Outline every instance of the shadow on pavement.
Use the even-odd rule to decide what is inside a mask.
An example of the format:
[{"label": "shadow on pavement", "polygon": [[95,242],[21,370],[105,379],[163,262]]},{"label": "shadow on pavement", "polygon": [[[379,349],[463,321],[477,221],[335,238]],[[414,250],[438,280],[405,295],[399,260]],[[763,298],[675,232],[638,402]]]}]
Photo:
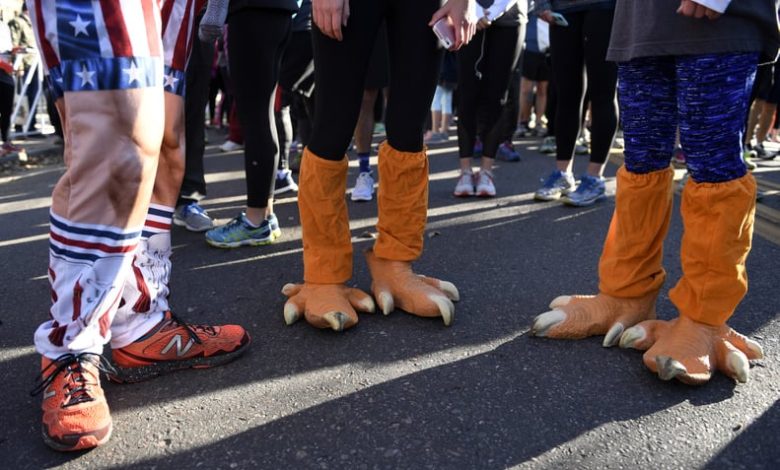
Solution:
[{"label": "shadow on pavement", "polygon": [[504,468],[530,459],[606,423],[633,419],[658,412],[688,400],[700,406],[721,401],[732,396],[734,385],[726,380],[715,379],[706,392],[676,384],[662,383],[640,367],[637,353],[606,351],[595,360],[581,361],[582,350],[597,347],[593,341],[563,343],[521,337],[487,353],[401,377],[281,418],[212,444],[159,458],[142,461],[138,466],[164,468],[183,461],[199,462],[208,467],[269,468],[369,467],[375,468]]}]

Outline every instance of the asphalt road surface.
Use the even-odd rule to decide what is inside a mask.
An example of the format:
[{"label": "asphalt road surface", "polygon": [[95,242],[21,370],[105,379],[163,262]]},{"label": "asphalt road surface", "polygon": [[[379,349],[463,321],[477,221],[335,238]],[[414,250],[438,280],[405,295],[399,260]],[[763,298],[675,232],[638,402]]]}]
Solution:
[{"label": "asphalt road surface", "polygon": [[[47,317],[49,290],[46,278],[49,193],[63,168],[47,167],[0,178],[0,258],[2,265],[0,316],[0,373],[5,389],[0,400],[0,466],[9,469],[46,468],[448,468],[780,468],[780,302],[778,298],[780,255],[780,162],[762,162],[756,174],[762,183],[761,218],[748,264],[750,289],[730,325],[762,343],[767,358],[754,363],[748,384],[739,385],[719,374],[703,388],[662,382],[644,368],[639,351],[601,348],[599,338],[577,341],[540,340],[527,335],[530,322],[558,294],[596,292],[598,257],[614,205],[614,163],[607,168],[610,198],[596,205],[579,209],[531,200],[540,178],[553,169],[553,158],[536,153],[537,140],[521,141],[521,163],[500,163],[495,172],[498,195],[495,199],[456,199],[450,196],[458,173],[454,141],[432,148],[430,206],[425,251],[415,270],[455,282],[461,293],[453,326],[445,328],[440,320],[417,318],[398,311],[389,316],[363,314],[358,326],[344,333],[315,330],[302,321],[288,328],[283,322],[281,285],[302,279],[302,262],[299,220],[295,197],[281,197],[276,206],[285,236],[269,247],[220,250],[206,246],[202,235],[174,229],[172,304],[179,315],[190,322],[239,323],[248,328],[254,340],[251,350],[240,360],[215,370],[185,371],[135,385],[104,384],[116,428],[109,444],[89,452],[62,454],[46,448],[40,436],[40,397],[29,397],[40,362],[31,345],[34,328]],[[226,221],[242,209],[244,188],[242,153],[219,154],[215,133],[206,160],[210,196],[203,204],[213,216]],[[376,203],[349,203],[355,251],[354,285],[369,290],[370,278],[362,256],[376,221]],[[676,316],[667,291],[680,276],[679,248],[683,225],[676,210],[663,258],[670,277],[659,299],[660,318]],[[583,171],[588,158],[578,156],[576,170]],[[358,173],[355,163],[350,168],[350,186]]]}]

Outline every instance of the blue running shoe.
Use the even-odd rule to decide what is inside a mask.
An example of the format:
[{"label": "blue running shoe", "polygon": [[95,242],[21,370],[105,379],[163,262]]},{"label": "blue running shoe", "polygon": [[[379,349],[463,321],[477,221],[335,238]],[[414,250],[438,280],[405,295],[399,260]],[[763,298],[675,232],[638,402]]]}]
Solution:
[{"label": "blue running shoe", "polygon": [[213,222],[206,211],[195,201],[177,207],[173,215],[173,223],[178,226],[184,226],[188,231],[201,232],[209,230],[213,228]]},{"label": "blue running shoe", "polygon": [[583,175],[579,185],[575,191],[570,193],[562,198],[562,202],[568,205],[582,207],[591,205],[605,197],[605,181],[603,177],[596,177],[588,175]]},{"label": "blue running shoe", "polygon": [[514,162],[519,162],[521,159],[519,154],[514,148],[511,142],[507,141],[502,143],[498,148],[496,159],[501,161]]},{"label": "blue running shoe", "polygon": [[534,195],[534,199],[544,201],[552,201],[560,199],[563,196],[574,190],[575,186],[575,181],[572,174],[567,172],[563,172],[559,170],[554,170],[547,178],[543,180],[543,184],[541,188],[536,191]]},{"label": "blue running shoe", "polygon": [[269,215],[261,224],[258,228],[250,225],[243,212],[226,224],[215,228],[207,232],[205,237],[208,244],[215,247],[224,248],[232,248],[242,246],[257,246],[271,244],[281,236],[281,231],[279,225],[278,220],[274,214]]}]

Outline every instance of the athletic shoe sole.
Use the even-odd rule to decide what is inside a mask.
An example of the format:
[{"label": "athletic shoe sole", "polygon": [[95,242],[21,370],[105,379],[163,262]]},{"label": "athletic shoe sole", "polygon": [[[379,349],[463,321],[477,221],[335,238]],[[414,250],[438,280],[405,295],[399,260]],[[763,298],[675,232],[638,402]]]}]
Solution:
[{"label": "athletic shoe sole", "polygon": [[606,197],[606,195],[601,195],[593,199],[590,199],[578,202],[573,201],[567,197],[562,197],[562,202],[567,205],[575,207],[586,207],[594,204],[598,202]]},{"label": "athletic shoe sole", "polygon": [[106,443],[111,437],[113,427],[111,421],[107,426],[101,429],[87,433],[75,434],[70,434],[57,438],[49,435],[47,426],[43,423],[42,427],[42,436],[45,444],[55,450],[63,452],[76,451],[90,449]]},{"label": "athletic shoe sole", "polygon": [[270,238],[266,239],[249,239],[233,242],[219,242],[206,238],[206,242],[211,246],[219,248],[235,248],[245,246],[263,246],[272,244],[282,236],[281,230],[272,232]]},{"label": "athletic shoe sole", "polygon": [[471,191],[473,192],[453,192],[453,195],[456,197],[471,197],[475,196],[475,192]]},{"label": "athletic shoe sole", "polygon": [[235,350],[230,352],[208,357],[204,356],[183,360],[160,361],[147,366],[131,367],[121,367],[111,360],[117,374],[108,374],[108,378],[112,381],[118,383],[135,383],[145,381],[166,374],[186,369],[204,369],[224,365],[238,358],[245,353],[251,344],[251,339],[247,332],[247,342]]},{"label": "athletic shoe sole", "polygon": [[214,225],[207,227],[201,228],[197,228],[190,225],[186,223],[187,222],[180,219],[173,218],[174,225],[184,227],[189,231],[199,233],[207,231],[212,229]]},{"label": "athletic shoe sole", "polygon": [[286,186],[278,189],[274,189],[273,194],[274,195],[278,195],[283,194],[289,192],[293,192],[297,193],[298,191],[298,187]]}]

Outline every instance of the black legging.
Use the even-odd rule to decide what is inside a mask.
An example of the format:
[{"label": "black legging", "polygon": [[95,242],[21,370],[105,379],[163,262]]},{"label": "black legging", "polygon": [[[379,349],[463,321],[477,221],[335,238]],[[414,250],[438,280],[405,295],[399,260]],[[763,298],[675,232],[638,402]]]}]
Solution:
[{"label": "black legging", "polygon": [[13,105],[15,93],[15,88],[11,78],[6,72],[0,70],[0,74],[4,74],[4,77],[0,78],[0,136],[2,139],[3,143],[9,143],[10,119],[13,109]]},{"label": "black legging", "polygon": [[309,147],[312,152],[322,158],[337,161],[343,158],[352,136],[360,109],[363,93],[365,76],[380,24],[384,18],[387,23],[390,70],[390,89],[386,113],[387,138],[390,145],[399,151],[418,152],[423,149],[424,125],[435,89],[440,61],[436,38],[427,24],[433,13],[439,8],[440,0],[351,0],[350,5],[350,17],[341,42],[326,37],[315,26],[312,31],[314,49],[316,86],[314,127]]},{"label": "black legging", "polygon": [[[207,100],[214,49],[213,43],[194,40],[192,46],[190,57],[186,67],[185,86],[185,169],[177,205],[184,205],[197,201],[206,195],[206,188],[204,162],[205,142],[205,108]],[[196,29],[202,17],[199,14],[195,24]]]},{"label": "black legging", "polygon": [[285,50],[281,65],[279,80],[279,88],[281,89],[280,106],[275,114],[276,120],[276,126],[280,147],[280,156],[278,164],[278,170],[289,169],[289,157],[291,145],[294,135],[294,128],[291,113],[291,108],[296,94],[301,92],[300,88],[313,73],[314,68],[311,35],[310,29],[292,33],[290,40]]},{"label": "black legging", "polygon": [[273,194],[274,183],[279,156],[278,140],[274,117],[275,88],[279,77],[280,62],[291,31],[291,12],[283,10],[257,8],[240,10],[228,17],[228,43],[230,71],[239,120],[244,134],[246,183],[247,189],[247,207],[264,208]]},{"label": "black legging", "polygon": [[521,48],[521,26],[509,27],[493,26],[476,34],[472,41],[458,52],[458,89],[459,93],[458,122],[458,141],[460,158],[471,158],[478,130],[478,120],[483,146],[483,156],[494,158],[503,134],[500,118],[503,105],[506,101],[510,77],[519,59]]},{"label": "black legging", "polygon": [[591,134],[591,162],[601,164],[606,161],[617,127],[617,113],[616,94],[617,68],[614,63],[606,61],[614,10],[589,10],[565,14],[569,27],[550,25],[550,34],[553,74],[555,78],[557,97],[557,106],[555,120],[555,131],[558,160],[569,160],[573,158],[576,140],[581,130],[582,109],[586,86],[591,102],[592,123]]}]

